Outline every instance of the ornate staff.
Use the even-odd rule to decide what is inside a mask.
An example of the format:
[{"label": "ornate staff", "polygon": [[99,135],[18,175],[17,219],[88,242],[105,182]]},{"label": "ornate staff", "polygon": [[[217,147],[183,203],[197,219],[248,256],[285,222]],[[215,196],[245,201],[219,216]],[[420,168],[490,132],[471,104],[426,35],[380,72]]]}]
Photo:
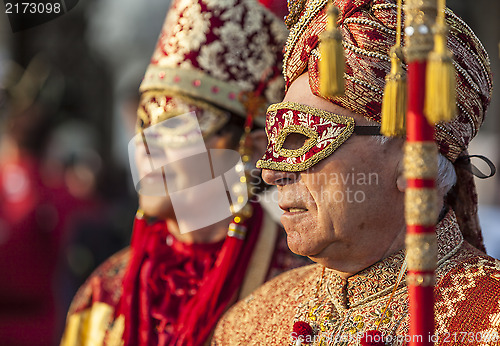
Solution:
[{"label": "ornate staff", "polygon": [[432,48],[433,42],[431,34],[432,23],[430,21],[436,11],[435,0],[420,1],[416,0],[409,0],[406,4],[406,15],[405,26],[408,67],[407,71],[408,87],[406,120],[407,124],[407,138],[404,159],[405,176],[407,180],[407,188],[405,194],[405,215],[407,226],[406,244],[408,269],[407,280],[409,300],[410,328],[409,332],[411,339],[410,345],[433,345],[429,338],[434,332],[434,305],[433,288],[435,276],[434,272],[437,260],[437,248],[435,231],[437,194],[435,187],[435,181],[437,173],[437,149],[434,139],[434,127],[429,124],[424,114],[424,109],[427,57]]},{"label": "ornate staff", "polygon": [[437,255],[437,245],[435,227],[439,215],[437,190],[435,185],[438,162],[438,151],[434,138],[434,126],[437,121],[449,121],[455,115],[455,75],[450,54],[446,47],[445,0],[407,0],[405,6],[405,28],[408,88],[406,121],[407,127],[406,133],[407,139],[404,158],[405,176],[407,180],[407,189],[405,195],[405,215],[407,226],[406,244],[408,269],[407,281],[409,294],[410,334],[411,338],[410,345],[432,345],[434,330],[434,300],[433,293]]}]

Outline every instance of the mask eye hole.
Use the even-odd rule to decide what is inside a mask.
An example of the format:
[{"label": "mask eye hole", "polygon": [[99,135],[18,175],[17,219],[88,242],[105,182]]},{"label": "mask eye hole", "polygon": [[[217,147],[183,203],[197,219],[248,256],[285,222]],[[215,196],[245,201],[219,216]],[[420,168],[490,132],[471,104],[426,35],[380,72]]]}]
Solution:
[{"label": "mask eye hole", "polygon": [[290,150],[294,150],[299,149],[303,147],[308,137],[302,134],[298,133],[289,133],[284,142],[282,148]]},{"label": "mask eye hole", "polygon": [[291,125],[282,130],[278,137],[273,150],[280,155],[286,157],[298,157],[305,154],[311,148],[316,145],[318,138],[318,133],[310,129],[303,126]]}]

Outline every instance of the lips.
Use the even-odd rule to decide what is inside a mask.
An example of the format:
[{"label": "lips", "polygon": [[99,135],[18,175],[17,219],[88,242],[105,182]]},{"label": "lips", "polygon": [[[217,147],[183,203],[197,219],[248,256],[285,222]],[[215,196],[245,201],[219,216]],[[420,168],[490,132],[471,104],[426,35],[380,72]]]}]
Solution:
[{"label": "lips", "polygon": [[294,202],[284,204],[280,204],[280,208],[285,212],[281,215],[280,220],[285,229],[287,233],[292,232],[297,229],[300,229],[302,225],[306,222],[310,213],[309,213],[308,209],[298,203]]},{"label": "lips", "polygon": [[280,205],[280,208],[284,211],[290,213],[295,213],[306,212],[309,210],[306,208],[301,207],[297,206],[294,206]]},{"label": "lips", "polygon": [[289,207],[288,212],[293,213],[299,212],[303,212],[307,211],[307,209],[301,208],[290,208]]}]

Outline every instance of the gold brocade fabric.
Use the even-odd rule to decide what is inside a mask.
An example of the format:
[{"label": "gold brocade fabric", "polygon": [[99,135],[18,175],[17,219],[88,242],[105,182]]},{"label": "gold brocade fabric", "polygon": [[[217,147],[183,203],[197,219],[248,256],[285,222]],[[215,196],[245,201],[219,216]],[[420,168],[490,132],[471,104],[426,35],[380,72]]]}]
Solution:
[{"label": "gold brocade fabric", "polygon": [[[367,331],[376,329],[376,324],[380,323],[379,329],[389,345],[407,345],[409,340],[408,292],[404,279],[398,288],[386,314],[380,318],[397,279],[398,273],[404,260],[404,252],[400,251],[345,280],[327,269],[317,295],[317,286],[320,281],[322,267],[318,265],[303,267],[286,273],[266,284],[245,300],[234,306],[218,324],[212,343],[218,345],[293,345],[293,324],[297,321],[304,321],[310,324],[315,332],[312,345],[359,345],[361,336]],[[454,215],[451,211],[437,226],[438,248],[439,258],[435,288],[436,334],[431,336],[437,345],[500,345],[500,263],[475,249],[463,239]]]},{"label": "gold brocade fabric", "polygon": [[127,248],[115,254],[100,266],[80,289],[73,300],[69,310],[64,334],[60,344],[62,346],[96,346],[100,345],[115,346],[123,345],[121,337],[123,333],[124,323],[123,319],[118,318],[114,318],[115,307],[118,303],[122,292],[121,282],[130,258],[130,248]]}]

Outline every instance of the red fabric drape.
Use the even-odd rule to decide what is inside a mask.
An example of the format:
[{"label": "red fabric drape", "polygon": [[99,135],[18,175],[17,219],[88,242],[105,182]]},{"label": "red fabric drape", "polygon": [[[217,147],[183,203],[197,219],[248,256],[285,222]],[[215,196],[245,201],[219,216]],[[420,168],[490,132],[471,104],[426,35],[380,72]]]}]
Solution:
[{"label": "red fabric drape", "polygon": [[[125,330],[123,338],[126,345],[201,345],[206,341],[218,320],[238,291],[261,228],[263,212],[259,205],[255,204],[253,216],[245,224],[248,229],[245,241],[228,236],[224,241],[211,244],[185,244],[177,241],[170,234],[164,222],[149,223],[144,219],[136,219],[131,245],[131,257],[128,269],[123,281],[123,291],[117,314],[123,314],[125,318]],[[172,244],[166,244],[166,237],[171,237]]]}]

